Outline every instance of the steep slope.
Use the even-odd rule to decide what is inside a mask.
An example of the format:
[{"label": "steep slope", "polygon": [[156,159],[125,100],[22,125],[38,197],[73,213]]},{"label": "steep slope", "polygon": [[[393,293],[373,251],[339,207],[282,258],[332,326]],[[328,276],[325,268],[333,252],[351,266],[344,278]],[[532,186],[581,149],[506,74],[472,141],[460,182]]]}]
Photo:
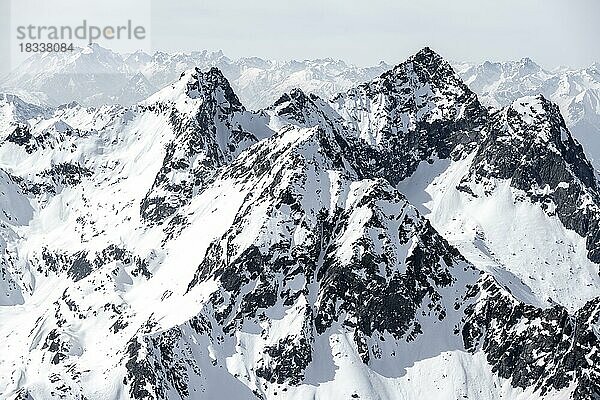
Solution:
[{"label": "steep slope", "polygon": [[[211,242],[188,287],[188,296],[193,296],[210,282],[217,282],[216,289],[209,297],[207,314],[212,316],[215,330],[222,329],[235,352],[226,366],[259,396],[273,397],[282,392],[307,391],[309,387],[296,387],[308,377],[314,382],[325,383],[322,368],[335,361],[316,351],[315,346],[323,346],[334,338],[346,340],[358,362],[387,362],[389,354],[382,355],[380,335],[398,346],[405,341],[413,341],[426,327],[440,323],[451,308],[451,293],[460,292],[465,279],[462,274],[473,279],[477,274],[439,237],[398,192],[382,180],[360,180],[341,169],[345,163],[339,146],[331,136],[317,128],[288,128],[271,139],[261,142],[245,153],[223,172],[222,178],[243,182],[246,195],[229,229]],[[327,389],[332,395],[349,396],[358,389],[347,385],[342,378]],[[365,387],[358,390],[366,398],[377,396],[376,392]],[[345,373],[359,374],[360,365],[348,365]],[[428,310],[417,319],[419,310]]]},{"label": "steep slope", "polygon": [[467,146],[476,140],[487,114],[474,93],[470,91],[454,73],[450,65],[437,54],[427,47],[415,55],[373,81],[362,85],[332,99],[332,106],[344,119],[346,125],[356,131],[362,141],[384,153],[379,160],[370,158],[369,162],[388,163],[380,168],[386,169],[385,177],[394,184],[412,174],[419,162],[433,157],[448,158],[453,150],[459,146]]},{"label": "steep slope", "polygon": [[[205,187],[216,169],[228,163],[242,151],[259,140],[270,135],[271,131],[265,126],[261,128],[259,124],[269,122],[263,117],[246,111],[222,74],[218,69],[214,68],[203,74],[199,69],[190,70],[183,74],[175,84],[150,97],[143,104],[146,109],[169,114],[169,120],[175,132],[175,139],[168,143],[161,168],[141,207],[141,216],[146,220],[157,222],[169,216]],[[255,133],[250,133],[247,127],[252,127]]]},{"label": "steep slope", "polygon": [[[541,305],[558,302],[575,310],[598,295],[597,222],[597,185],[592,168],[586,160],[581,148],[571,137],[557,109],[543,98],[524,98],[508,109],[480,119],[471,132],[464,128],[463,144],[455,144],[442,135],[442,139],[418,148],[426,151],[400,151],[389,145],[362,146],[360,151],[353,151],[352,158],[369,160],[361,164],[360,171],[382,176],[394,183],[398,176],[404,180],[399,188],[430,217],[435,227],[470,257],[479,267],[492,272],[524,300]],[[283,98],[277,109],[292,115],[292,119],[305,126],[334,125],[339,133],[345,123],[325,106],[320,108],[328,118],[303,116],[301,110],[315,109],[320,100],[291,94],[290,98]],[[383,118],[378,119],[369,100],[361,100],[364,105],[356,109],[363,114],[360,118],[352,117],[350,127],[345,128],[353,136],[361,134],[356,121],[367,121],[365,141],[372,144],[373,125],[391,126],[395,129],[403,125],[386,120],[388,113],[382,112]],[[398,138],[401,143],[416,142],[409,135]],[[450,110],[460,110],[456,103],[448,101]],[[405,120],[416,120],[418,108]],[[445,79],[459,80],[450,72]],[[449,131],[455,134],[457,125],[450,125]],[[416,164],[420,164],[416,174],[410,175]],[[432,128],[426,126],[421,132],[431,132]],[[409,115],[410,107],[404,106],[405,115]],[[549,237],[555,244],[548,249]],[[390,104],[399,104],[395,96]],[[433,135],[422,141],[435,139]],[[545,271],[551,266],[555,271]]]},{"label": "steep slope", "polygon": [[0,215],[0,251],[2,255],[0,262],[0,306],[10,306],[23,303],[23,288],[12,275],[16,269],[14,264],[18,261],[10,256],[11,252],[9,248],[19,237],[18,228],[28,224],[32,217],[32,207],[19,186],[19,181],[2,170],[0,170],[0,206],[2,210],[2,215]]},{"label": "steep slope", "polygon": [[557,107],[541,96],[533,98],[528,97],[517,100],[509,107],[492,117],[490,124],[490,132],[475,155],[471,169],[471,174],[486,178],[509,179],[512,187],[526,192],[529,197],[547,207],[550,214],[556,214],[566,228],[571,229],[587,239],[588,259],[599,264],[598,220],[598,186],[592,166],[585,157],[581,146],[575,142],[568,131]]},{"label": "steep slope", "polygon": [[543,306],[553,305],[556,301],[574,311],[597,296],[599,282],[597,253],[598,223],[598,191],[593,169],[586,160],[581,147],[570,135],[556,107],[542,97],[518,99],[513,105],[493,114],[484,133],[484,138],[473,151],[466,152],[453,160],[437,160],[430,164],[422,162],[416,173],[400,184],[400,189],[414,204],[422,204],[421,209],[444,236],[461,250],[469,260],[482,269],[491,271],[521,299]]}]

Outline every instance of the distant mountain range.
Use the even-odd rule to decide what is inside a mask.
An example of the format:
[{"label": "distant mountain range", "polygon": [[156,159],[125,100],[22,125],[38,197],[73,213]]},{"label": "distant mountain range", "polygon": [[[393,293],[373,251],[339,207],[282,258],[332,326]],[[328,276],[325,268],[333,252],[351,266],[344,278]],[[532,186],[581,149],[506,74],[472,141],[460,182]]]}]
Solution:
[{"label": "distant mountain range", "polygon": [[93,43],[85,48],[78,48],[72,53],[39,53],[27,60],[11,74],[0,81],[0,87],[4,92],[27,93],[30,101],[54,105],[75,101],[86,106],[96,106],[109,103],[114,104],[130,105],[142,100],[177,79],[182,71],[197,67],[203,69],[217,67],[225,74],[249,109],[265,108],[284,93],[297,87],[326,97],[344,90],[358,83],[372,79],[391,67],[384,63],[374,67],[360,68],[338,60],[327,59],[281,62],[270,61],[255,57],[232,60],[220,52],[165,53],[160,51],[150,55],[140,51],[126,55],[121,55]]},{"label": "distant mountain range", "polygon": [[[297,88],[327,99],[360,83],[370,81],[392,67],[384,62],[375,66],[362,68],[337,60],[329,59],[277,62],[254,57],[232,60],[221,52],[161,53],[150,55],[140,51],[132,54],[122,55],[94,44],[71,53],[52,53],[36,54],[8,76],[0,79],[0,92],[16,94],[30,103],[56,106],[74,101],[85,106],[98,106],[106,104],[133,105],[178,79],[181,71],[197,67],[203,69],[216,67],[223,72],[246,107],[256,110],[267,107],[285,93]],[[541,94],[558,105],[573,135],[583,144],[587,154],[596,169],[600,170],[600,64],[596,63],[587,68],[579,69],[561,68],[550,72],[526,57],[520,61],[499,62],[487,62],[480,64],[454,63],[453,67],[469,87],[478,94],[483,104],[496,108],[508,106],[519,97]]]}]

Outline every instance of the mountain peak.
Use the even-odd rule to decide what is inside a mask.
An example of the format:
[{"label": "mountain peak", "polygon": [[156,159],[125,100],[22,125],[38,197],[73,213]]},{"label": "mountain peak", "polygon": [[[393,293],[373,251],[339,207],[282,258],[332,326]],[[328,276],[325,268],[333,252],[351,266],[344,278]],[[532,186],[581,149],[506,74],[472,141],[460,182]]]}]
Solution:
[{"label": "mountain peak", "polygon": [[145,52],[141,50],[137,50],[136,52],[130,54],[125,58],[125,62],[129,64],[129,65],[147,63],[151,62],[152,58],[152,56]]},{"label": "mountain peak", "polygon": [[[199,101],[203,104],[208,101],[216,101],[219,105],[229,109],[243,110],[243,106],[237,96],[234,92],[229,82],[219,68],[211,67],[206,73],[197,67],[182,72],[178,80],[168,87],[161,90],[147,99],[145,103],[150,104],[160,102],[165,103],[172,102],[176,104],[178,108],[182,110],[188,108],[186,105],[190,99]],[[192,104],[197,103],[194,100]]]},{"label": "mountain peak", "polygon": [[515,111],[526,124],[531,125],[536,123],[542,115],[549,113],[559,113],[558,109],[559,108],[541,94],[533,96],[525,96],[516,100],[511,104],[510,109]]},{"label": "mountain peak", "polygon": [[267,110],[285,121],[304,127],[311,127],[318,126],[322,128],[327,127],[336,130],[335,124],[329,119],[333,113],[329,104],[318,96],[312,93],[307,94],[300,89],[296,88],[287,93],[285,93],[270,107]]},{"label": "mountain peak", "polygon": [[520,60],[519,60],[517,64],[518,64],[520,70],[527,73],[534,73],[538,72],[542,70],[542,68],[530,58],[529,57],[525,57]]},{"label": "mountain peak", "polygon": [[507,108],[506,115],[509,124],[513,127],[513,131],[524,133],[530,138],[545,144],[551,144],[557,148],[563,148],[562,142],[573,143],[572,138],[560,113],[558,106],[540,94],[533,96],[525,96],[516,100]]},{"label": "mountain peak", "polygon": [[118,60],[122,61],[122,56],[118,53],[115,52],[96,43],[90,43],[85,46],[79,49],[79,57],[83,56],[92,57],[101,61],[105,61],[116,62],[113,60]]},{"label": "mountain peak", "polygon": [[441,56],[429,47],[427,46],[425,46],[414,55],[416,57],[441,57]]},{"label": "mountain peak", "polygon": [[82,48],[83,52],[102,51],[109,51],[109,50],[101,46],[97,43],[92,43],[94,42],[87,44],[86,46]]},{"label": "mountain peak", "polygon": [[[553,171],[548,175],[555,179],[558,175],[556,165],[564,162],[568,164],[571,172],[587,187],[596,190],[597,184],[592,166],[586,158],[581,145],[575,141],[567,128],[558,106],[540,94],[535,96],[526,96],[514,101],[493,125],[503,130],[503,135],[508,135],[524,145],[515,145],[508,151],[513,152],[521,146],[520,152],[535,154],[537,158],[542,154],[548,154],[552,155],[541,157],[548,165],[548,171]],[[554,187],[558,183],[552,182]],[[527,164],[530,168],[532,164]]]},{"label": "mountain peak", "polygon": [[535,63],[531,58],[527,57],[522,57],[524,58],[521,58],[520,62],[523,64],[535,64]]},{"label": "mountain peak", "polygon": [[591,65],[586,69],[594,73],[599,74],[600,74],[600,62],[595,62]]},{"label": "mountain peak", "polygon": [[444,58],[430,48],[429,47],[425,47],[419,51],[407,60],[409,61],[429,67],[434,66],[438,66],[441,64],[445,63],[449,65],[444,59]]},{"label": "mountain peak", "polygon": [[278,106],[282,104],[293,100],[301,103],[305,103],[308,99],[308,96],[299,88],[294,88],[288,93],[282,94],[278,100],[276,100],[273,106]]},{"label": "mountain peak", "polygon": [[[413,121],[422,120],[430,123],[435,120],[453,121],[459,119],[467,119],[475,124],[485,112],[479,103],[475,94],[465,85],[449,63],[429,47],[425,47],[407,60],[386,72],[370,83],[365,84],[360,87],[368,88],[369,97],[380,92],[395,100],[389,100],[403,113],[408,112],[414,115]],[[408,118],[404,121],[392,124],[396,129],[407,131],[415,128],[414,124],[406,123],[412,119]]]},{"label": "mountain peak", "polygon": [[445,81],[444,85],[461,86],[463,90],[469,91],[452,67],[443,57],[428,47],[425,47],[399,65],[395,69],[400,68],[405,71],[412,70],[422,82],[428,82],[432,84],[439,84]]},{"label": "mountain peak", "polygon": [[[206,73],[207,76],[209,76],[213,77],[218,80],[227,82],[228,85],[228,82],[221,70],[219,68],[212,66]],[[196,71],[201,73],[201,71],[197,66],[195,69]]]}]

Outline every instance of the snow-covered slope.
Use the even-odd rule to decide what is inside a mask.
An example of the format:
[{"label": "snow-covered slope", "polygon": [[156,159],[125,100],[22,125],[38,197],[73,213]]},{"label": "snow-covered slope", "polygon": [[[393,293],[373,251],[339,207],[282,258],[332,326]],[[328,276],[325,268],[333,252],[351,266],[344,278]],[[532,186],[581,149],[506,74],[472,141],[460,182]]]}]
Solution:
[{"label": "snow-covered slope", "polygon": [[[501,110],[489,112],[440,56],[427,48],[375,79],[338,95],[331,102],[297,89],[283,95],[263,111],[248,111],[220,69],[187,69],[176,81],[137,105],[88,108],[73,104],[44,110],[12,99],[2,115],[0,154],[2,264],[0,322],[0,398],[15,399],[332,399],[465,398],[492,399],[594,399],[600,395],[600,285],[598,274],[598,183],[581,147],[573,140],[556,106],[541,97],[526,97]],[[139,53],[129,62],[148,63],[148,57]]]},{"label": "snow-covered slope", "polygon": [[484,137],[475,150],[450,159],[435,159],[420,164],[416,172],[399,186],[415,204],[422,204],[421,210],[428,215],[435,227],[464,253],[470,261],[487,271],[496,271],[515,294],[522,293],[522,298],[541,306],[548,306],[556,302],[574,310],[598,295],[599,280],[598,265],[598,188],[592,167],[585,159],[581,146],[574,141],[565,127],[557,108],[542,96],[521,98],[510,106],[491,115],[490,125],[483,132]]}]

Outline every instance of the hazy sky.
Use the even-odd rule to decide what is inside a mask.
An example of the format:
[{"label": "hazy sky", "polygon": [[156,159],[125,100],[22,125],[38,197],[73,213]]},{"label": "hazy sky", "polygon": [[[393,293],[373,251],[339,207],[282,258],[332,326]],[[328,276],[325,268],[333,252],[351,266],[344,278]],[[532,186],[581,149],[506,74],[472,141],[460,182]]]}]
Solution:
[{"label": "hazy sky", "polygon": [[362,65],[373,65],[383,60],[394,65],[427,44],[449,60],[461,61],[506,60],[530,57],[543,66],[551,68],[561,65],[584,66],[600,60],[600,0],[363,0],[312,0],[296,1],[274,0],[107,0],[93,1],[69,0],[0,0],[0,73],[17,64],[30,54],[21,52],[14,31],[17,25],[78,25],[84,19],[100,26],[125,24],[128,20],[148,27],[148,40],[141,42],[112,41],[99,44],[120,51],[133,51],[132,45],[147,50],[223,50],[229,57],[256,56],[280,60],[331,57]]},{"label": "hazy sky", "polygon": [[222,49],[229,57],[252,56],[279,59],[328,57],[339,58],[363,65],[374,64],[381,60],[396,63],[427,44],[448,59],[475,61],[515,59],[527,56],[548,67],[563,65],[583,66],[600,60],[600,0],[594,0],[388,0],[355,1],[351,0],[316,0],[294,1],[272,0],[186,0],[170,1],[152,0],[152,42],[154,47],[167,50]]}]

